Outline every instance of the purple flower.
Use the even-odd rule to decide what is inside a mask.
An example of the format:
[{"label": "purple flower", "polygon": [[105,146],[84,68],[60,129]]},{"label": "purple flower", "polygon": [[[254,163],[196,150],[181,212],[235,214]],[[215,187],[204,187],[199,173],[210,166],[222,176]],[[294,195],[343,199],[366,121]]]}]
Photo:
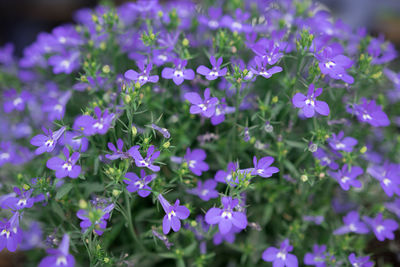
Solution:
[{"label": "purple flower", "polygon": [[99,107],[95,107],[94,110],[95,116],[96,114],[97,120],[92,117],[88,115],[83,115],[77,118],[74,123],[74,127],[72,127],[76,130],[82,130],[85,135],[90,136],[95,134],[99,134],[103,135],[106,134],[111,125],[112,122],[115,116],[115,114],[111,113],[109,114],[107,109],[102,113],[101,109]]},{"label": "purple flower", "polygon": [[210,60],[212,67],[212,69],[210,69],[204,66],[205,65],[201,65],[197,68],[196,72],[207,77],[205,78],[208,80],[214,80],[221,76],[225,76],[227,72],[227,68],[220,69],[220,67],[223,61],[222,57],[218,58],[218,60],[217,61],[213,55],[212,57],[211,55]]},{"label": "purple flower", "polygon": [[51,98],[46,101],[45,102],[42,106],[43,111],[48,113],[48,117],[49,121],[60,120],[64,117],[66,106],[67,103],[71,96],[71,91],[66,91],[63,95],[59,96],[56,98]]},{"label": "purple flower", "polygon": [[6,142],[2,141],[4,142],[0,142],[0,167],[7,163],[13,163],[15,160],[16,155],[15,151],[15,147],[13,146],[11,142]]},{"label": "purple flower", "polygon": [[55,174],[56,178],[60,179],[61,178],[67,177],[67,176],[74,179],[78,177],[81,171],[81,166],[77,165],[76,164],[80,156],[80,153],[76,152],[74,152],[70,157],[70,153],[67,147],[64,147],[63,151],[64,157],[65,155],[65,160],[58,157],[54,157],[49,159],[46,164],[47,167],[52,170],[56,171]]},{"label": "purple flower", "polygon": [[304,221],[313,222],[317,225],[321,225],[324,220],[324,216],[320,215],[318,216],[307,215],[305,215],[302,217]]},{"label": "purple flower", "polygon": [[235,18],[230,17],[232,16],[227,15],[223,16],[221,23],[224,27],[228,28],[233,32],[248,32],[252,31],[252,26],[245,23],[246,20],[250,18],[250,14],[248,12],[244,12],[240,9],[238,7],[235,12]]},{"label": "purple flower", "polygon": [[158,196],[158,200],[159,200],[166,214],[163,219],[163,233],[165,234],[169,234],[171,227],[174,232],[180,231],[178,230],[181,228],[181,224],[180,220],[183,220],[188,218],[190,214],[190,213],[189,209],[184,206],[180,205],[179,206],[180,202],[178,198],[173,206],[161,195],[163,194],[159,194]]},{"label": "purple flower", "polygon": [[166,128],[162,128],[154,124],[152,124],[151,127],[155,130],[162,134],[164,138],[170,138],[170,134],[168,130]]},{"label": "purple flower", "polygon": [[353,267],[372,267],[374,264],[374,262],[370,261],[370,257],[369,256],[361,257],[356,257],[355,253],[351,253],[348,257],[348,259]]},{"label": "purple flower", "polygon": [[222,14],[222,10],[221,8],[211,7],[208,10],[208,16],[200,15],[198,19],[200,23],[206,26],[212,30],[215,30],[219,28],[220,26],[220,21]]},{"label": "purple flower", "polygon": [[98,235],[102,235],[104,231],[107,226],[107,220],[108,220],[110,216],[110,212],[114,209],[114,204],[110,204],[104,208],[97,208],[97,207],[91,210],[84,210],[82,209],[77,212],[77,217],[82,220],[80,224],[81,229],[82,227],[82,232],[85,232],[88,228],[93,227],[93,231]]},{"label": "purple flower", "polygon": [[196,195],[200,198],[205,201],[208,201],[213,198],[217,198],[218,196],[218,191],[214,189],[217,187],[217,182],[212,179],[207,179],[204,183],[200,180],[198,180],[196,188],[188,190],[189,193]]},{"label": "purple flower", "polygon": [[35,198],[31,197],[33,190],[33,189],[28,190],[24,191],[17,187],[14,187],[14,192],[20,197],[16,196],[12,196],[4,200],[5,201],[1,204],[2,208],[9,208],[13,210],[20,210],[26,208],[31,208],[35,202]]},{"label": "purple flower", "polygon": [[393,83],[396,89],[400,89],[400,73],[396,73],[393,71],[387,68],[385,68],[384,71],[384,73],[389,80]]},{"label": "purple flower", "polygon": [[366,222],[371,226],[377,239],[380,241],[384,241],[386,238],[390,240],[393,240],[395,236],[394,233],[398,228],[398,226],[397,222],[391,219],[383,219],[383,217],[381,213],[379,213],[375,218],[371,218],[366,216],[363,217]]},{"label": "purple flower", "polygon": [[201,176],[202,172],[210,170],[208,164],[204,161],[206,157],[206,154],[204,150],[200,149],[194,149],[192,152],[188,147],[185,155],[184,159],[186,162],[190,171],[192,171],[195,175],[200,176]]},{"label": "purple flower", "polygon": [[372,58],[371,64],[383,64],[391,61],[397,57],[397,52],[393,44],[391,43],[385,42],[383,35],[382,35],[377,38],[373,38],[370,42],[367,48],[367,52],[371,55],[373,59]]},{"label": "purple flower", "polygon": [[178,85],[182,84],[184,80],[193,80],[195,76],[195,74],[193,70],[189,69],[185,69],[185,68],[187,64],[187,60],[184,60],[176,59],[174,60],[175,68],[171,68],[167,67],[162,70],[162,77],[165,79],[173,79],[174,83]]},{"label": "purple flower", "polygon": [[225,114],[229,114],[234,112],[236,108],[227,106],[227,105],[224,98],[221,101],[221,103],[217,104],[215,109],[215,113],[212,115],[211,120],[212,125],[217,125],[225,121]]},{"label": "purple flower", "polygon": [[78,151],[83,152],[87,151],[88,147],[88,139],[77,132],[73,132],[67,131],[64,136],[60,138],[60,144],[63,145],[68,145],[72,147],[72,149]]},{"label": "purple flower", "polygon": [[53,73],[56,74],[64,73],[67,74],[71,74],[71,73],[79,68],[79,56],[80,56],[79,52],[65,52],[62,54],[57,54],[50,57],[48,61],[49,65],[53,67]]},{"label": "purple flower", "polygon": [[240,228],[238,228],[233,225],[231,229],[228,233],[222,235],[220,231],[216,232],[213,238],[213,241],[214,245],[218,245],[225,241],[229,243],[233,243],[235,240],[235,235],[241,231],[243,230]]},{"label": "purple flower", "polygon": [[247,219],[245,213],[232,210],[239,204],[239,199],[233,199],[230,197],[222,197],[221,202],[223,205],[223,209],[217,208],[210,208],[205,215],[205,219],[207,223],[211,225],[218,224],[220,233],[223,235],[227,234],[232,228],[234,226],[240,229],[245,229],[247,225]]},{"label": "purple flower", "polygon": [[400,218],[400,198],[396,198],[393,202],[389,202],[385,203],[385,205],[386,209],[394,214],[399,218]]},{"label": "purple flower", "polygon": [[233,178],[236,172],[239,168],[237,163],[229,162],[227,166],[227,171],[222,170],[218,170],[214,178],[217,182],[225,183],[229,185],[234,186],[239,183],[238,177],[236,176],[234,181],[233,182]]},{"label": "purple flower", "polygon": [[35,146],[39,146],[38,147],[35,152],[36,155],[43,154],[41,153],[48,152],[52,152],[56,146],[57,142],[64,132],[66,128],[65,125],[58,130],[54,132],[53,133],[50,129],[48,130],[44,128],[43,129],[43,133],[44,131],[45,135],[41,134],[35,136],[31,139],[30,143]]},{"label": "purple flower", "polygon": [[275,66],[269,69],[267,69],[268,60],[265,56],[265,58],[263,58],[256,56],[255,58],[256,68],[251,67],[251,71],[253,74],[263,76],[263,77],[268,79],[269,78],[273,76],[271,75],[281,72],[283,69],[279,66]]},{"label": "purple flower", "polygon": [[345,225],[340,227],[333,232],[334,235],[341,235],[346,234],[351,232],[359,234],[365,234],[369,232],[367,226],[364,222],[360,221],[359,215],[357,211],[350,211],[344,218],[343,216],[343,221]]},{"label": "purple flower", "polygon": [[321,167],[322,166],[328,166],[330,169],[334,170],[338,169],[339,165],[326,153],[324,149],[320,148],[318,148],[313,154],[314,157],[320,160]]},{"label": "purple flower", "polygon": [[215,113],[216,109],[216,105],[218,104],[218,98],[214,97],[211,97],[210,89],[206,88],[204,92],[204,100],[202,99],[198,93],[192,92],[186,93],[184,94],[184,98],[189,101],[192,105],[190,108],[190,113],[193,114],[200,114],[208,118],[212,117]]},{"label": "purple flower", "polygon": [[[274,40],[266,40],[266,42],[265,43],[261,43],[261,42],[254,45],[251,45],[251,48],[255,54],[259,57],[259,62],[261,59],[264,64],[265,59],[267,64],[272,65],[276,64],[283,56],[283,53],[280,52],[280,48]],[[255,60],[257,61],[257,57]]]},{"label": "purple flower", "polygon": [[126,159],[130,157],[129,153],[128,152],[124,152],[122,151],[124,143],[122,140],[123,139],[118,139],[117,142],[117,147],[116,149],[115,145],[109,142],[108,144],[108,148],[114,153],[105,155],[106,158],[110,160],[115,160],[120,158],[122,159]]},{"label": "purple flower", "polygon": [[329,47],[324,49],[322,53],[316,56],[319,61],[319,67],[322,74],[329,75],[332,79],[342,80],[347,83],[350,84],[354,83],[354,78],[346,73],[346,69],[350,68],[353,64],[351,59],[343,55],[334,54],[333,49]]},{"label": "purple flower", "polygon": [[41,227],[39,223],[34,221],[30,223],[29,228],[28,230],[23,232],[22,235],[22,240],[21,244],[19,248],[22,250],[30,250],[42,246],[42,240],[43,232]]},{"label": "purple flower", "polygon": [[328,171],[328,174],[337,181],[340,185],[342,189],[346,191],[350,189],[350,186],[354,187],[359,188],[363,185],[360,181],[356,180],[357,176],[363,174],[363,170],[361,167],[357,166],[352,166],[350,170],[349,166],[346,163],[342,168],[342,169],[337,172]]},{"label": "purple flower", "polygon": [[3,92],[4,101],[3,105],[4,111],[5,113],[9,113],[15,110],[19,111],[23,111],[25,107],[25,105],[32,97],[30,93],[26,91],[22,91],[21,93],[16,93],[18,92],[14,89],[10,89]]},{"label": "purple flower", "polygon": [[59,266],[66,267],[74,267],[75,265],[75,261],[74,257],[70,254],[69,253],[69,245],[70,239],[68,234],[64,234],[63,238],[60,245],[57,249],[48,249],[47,252],[50,255],[42,259],[39,265],[39,267]]},{"label": "purple flower", "polygon": [[137,64],[141,72],[139,73],[131,69],[125,72],[124,77],[135,82],[139,82],[141,86],[142,86],[148,82],[154,83],[158,82],[160,76],[156,75],[152,75],[151,77],[150,73],[152,69],[152,65],[150,62],[145,68],[145,64],[144,61],[138,61]]},{"label": "purple flower", "polygon": [[361,104],[356,104],[352,107],[347,107],[347,112],[355,115],[359,121],[364,122],[366,122],[375,127],[385,127],[390,125],[390,120],[389,120],[387,115],[383,112],[382,107],[377,105],[374,99],[369,101],[365,98],[361,98]]},{"label": "purple flower", "polygon": [[16,251],[17,247],[22,240],[22,231],[20,227],[19,226],[19,213],[15,212],[11,218],[7,221],[7,220],[0,221],[0,251],[2,251],[5,247],[9,250],[8,251],[12,252]]},{"label": "purple flower", "polygon": [[379,181],[382,188],[389,197],[391,197],[395,194],[399,195],[400,197],[400,174],[399,176],[400,170],[400,165],[387,162],[383,166],[379,166],[375,165],[368,168],[367,171],[370,175]]},{"label": "purple flower", "polygon": [[316,244],[313,247],[313,252],[311,253],[309,252],[305,254],[304,259],[304,264],[308,265],[312,265],[318,267],[323,267],[327,266],[326,263],[328,256],[329,258],[329,253],[326,252],[326,245],[322,245],[320,246]]},{"label": "purple flower", "polygon": [[333,136],[328,139],[327,140],[331,148],[334,150],[340,151],[341,150],[347,152],[352,152],[354,146],[357,145],[358,141],[354,138],[350,137],[344,137],[344,132],[342,131],[340,131],[337,136],[334,132],[332,135]]},{"label": "purple flower", "polygon": [[262,259],[265,261],[269,262],[273,262],[273,266],[280,266],[285,267],[283,266],[292,267],[296,267],[298,266],[298,262],[297,257],[293,254],[289,254],[293,249],[293,247],[289,244],[289,240],[285,239],[281,244],[279,249],[274,247],[270,247],[265,250],[262,255]]},{"label": "purple flower", "polygon": [[270,165],[274,162],[274,158],[272,157],[265,157],[261,158],[258,162],[256,156],[254,156],[253,159],[254,168],[252,169],[251,174],[252,175],[257,175],[266,178],[270,177],[275,173],[279,172],[279,169],[276,167],[270,167]]},{"label": "purple flower", "polygon": [[155,147],[152,145],[148,148],[146,158],[143,158],[139,151],[139,146],[135,146],[131,148],[128,152],[131,156],[131,157],[135,159],[135,163],[137,167],[145,167],[157,173],[160,169],[160,167],[152,164],[159,156],[161,151],[155,151]]},{"label": "purple flower", "polygon": [[305,117],[310,118],[314,116],[315,112],[319,113],[320,115],[327,116],[329,115],[330,111],[328,104],[325,102],[316,100],[316,96],[317,98],[322,92],[322,88],[319,88],[315,89],[314,84],[310,84],[308,92],[306,96],[301,93],[297,93],[293,96],[292,101],[293,105],[298,108],[301,108]]},{"label": "purple flower", "polygon": [[152,189],[148,185],[156,176],[156,174],[146,175],[144,169],[140,169],[140,175],[141,177],[139,178],[136,173],[128,172],[126,173],[125,177],[129,179],[124,179],[124,184],[125,182],[128,186],[127,185],[127,190],[132,193],[137,191],[139,196],[143,197],[143,198],[148,196],[149,195],[150,195]]}]

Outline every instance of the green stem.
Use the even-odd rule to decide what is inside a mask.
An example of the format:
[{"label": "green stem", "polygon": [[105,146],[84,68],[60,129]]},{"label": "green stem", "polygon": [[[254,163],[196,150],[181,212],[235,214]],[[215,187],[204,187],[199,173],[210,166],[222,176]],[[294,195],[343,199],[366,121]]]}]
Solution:
[{"label": "green stem", "polygon": [[140,241],[140,240],[134,229],[131,212],[131,206],[128,193],[125,189],[124,191],[126,206],[126,213],[128,221],[128,227],[133,239],[141,249],[142,250],[146,251],[146,249]]}]

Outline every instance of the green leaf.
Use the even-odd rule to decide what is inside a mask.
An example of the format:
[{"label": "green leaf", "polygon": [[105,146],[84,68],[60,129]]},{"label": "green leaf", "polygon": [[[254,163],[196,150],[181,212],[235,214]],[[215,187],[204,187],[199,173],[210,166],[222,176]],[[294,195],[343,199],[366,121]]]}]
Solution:
[{"label": "green leaf", "polygon": [[73,184],[69,183],[67,184],[65,184],[62,186],[61,187],[57,193],[55,197],[57,201],[58,200],[60,199],[64,196],[73,188]]}]

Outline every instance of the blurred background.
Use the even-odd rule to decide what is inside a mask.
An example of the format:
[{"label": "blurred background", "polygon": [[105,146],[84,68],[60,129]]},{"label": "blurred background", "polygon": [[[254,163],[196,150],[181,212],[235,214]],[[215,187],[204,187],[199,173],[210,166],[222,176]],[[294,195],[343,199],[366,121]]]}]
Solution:
[{"label": "blurred background", "polygon": [[[31,43],[35,40],[37,34],[42,31],[49,31],[54,27],[61,24],[72,21],[73,13],[80,8],[96,6],[100,1],[98,0],[0,0],[0,46],[8,42],[13,42],[16,48],[17,55],[21,54],[23,48]],[[381,32],[398,47],[400,47],[400,0],[319,0],[324,4],[334,13],[336,17],[341,19],[354,27],[366,26],[371,33],[376,35]],[[119,5],[127,0],[109,0]]]}]

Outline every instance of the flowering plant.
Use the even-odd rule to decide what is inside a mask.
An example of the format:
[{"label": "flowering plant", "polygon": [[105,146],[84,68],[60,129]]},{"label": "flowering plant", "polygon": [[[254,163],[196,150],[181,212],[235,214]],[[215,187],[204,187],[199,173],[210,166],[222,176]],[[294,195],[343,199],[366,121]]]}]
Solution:
[{"label": "flowering plant", "polygon": [[315,3],[294,0],[204,1],[199,5],[186,0],[162,4],[155,0],[139,1],[118,6],[102,5],[94,9],[79,10],[75,15],[75,24],[61,25],[49,33],[41,33],[33,44],[26,48],[21,58],[15,58],[11,43],[0,48],[0,86],[2,90],[0,120],[0,157],[1,197],[0,248],[10,251],[23,250],[27,256],[26,266],[219,266],[353,266],[372,266],[374,261],[389,263],[388,259],[373,247],[381,246],[399,254],[399,248],[380,241],[394,240],[400,214],[400,139],[397,133],[399,125],[400,73],[390,70],[388,64],[398,56],[393,46],[382,38],[368,36],[365,29],[352,29]]}]

